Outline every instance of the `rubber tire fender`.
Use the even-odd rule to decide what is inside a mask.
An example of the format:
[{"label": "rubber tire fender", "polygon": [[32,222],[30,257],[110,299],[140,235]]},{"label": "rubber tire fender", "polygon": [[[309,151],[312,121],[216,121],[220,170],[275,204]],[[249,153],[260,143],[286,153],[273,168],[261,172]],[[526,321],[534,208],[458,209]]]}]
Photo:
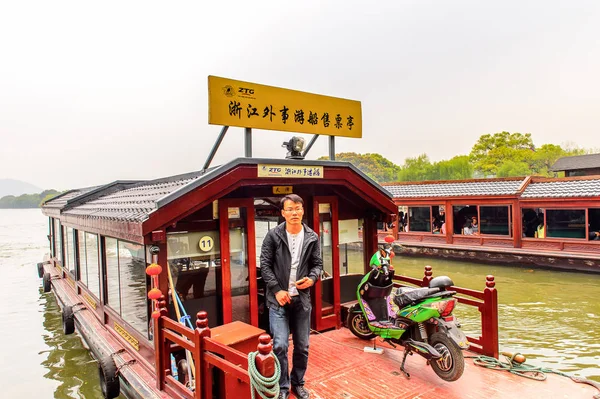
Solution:
[{"label": "rubber tire fender", "polygon": [[39,262],[40,263],[37,263],[38,278],[42,278],[44,273],[44,267],[43,269],[44,264],[43,262]]},{"label": "rubber tire fender", "polygon": [[75,326],[74,313],[72,307],[72,306],[65,305],[62,310],[62,319],[63,331],[65,335],[69,335],[73,333],[75,330]]},{"label": "rubber tire fender", "polygon": [[43,288],[43,292],[46,293],[51,291],[51,277],[50,273],[46,272],[45,272],[42,277]]},{"label": "rubber tire fender", "polygon": [[117,373],[117,367],[112,357],[110,356],[105,356],[99,360],[99,374],[101,390],[104,398],[107,399],[112,399],[118,397],[120,393],[120,382],[119,377]]}]

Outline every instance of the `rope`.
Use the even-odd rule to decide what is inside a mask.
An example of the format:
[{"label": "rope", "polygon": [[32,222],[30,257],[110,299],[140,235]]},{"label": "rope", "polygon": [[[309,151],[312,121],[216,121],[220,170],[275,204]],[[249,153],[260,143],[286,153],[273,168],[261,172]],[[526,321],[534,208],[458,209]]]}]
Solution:
[{"label": "rope", "polygon": [[[515,353],[514,355],[504,354],[503,355],[507,361],[504,362],[492,357],[484,356],[468,356],[465,358],[473,358],[473,361],[476,365],[490,369],[495,370],[507,371],[518,376],[527,378],[539,381],[543,381],[547,379],[547,374],[554,374],[568,378],[577,383],[582,383],[590,385],[596,388],[600,392],[600,384],[599,384],[587,379],[573,376],[559,371],[543,367],[539,367],[525,364],[524,361],[521,363],[514,360],[521,353]],[[592,396],[595,399],[600,399],[600,393]]]},{"label": "rope", "polygon": [[259,351],[248,353],[248,373],[250,378],[251,398],[255,399],[255,390],[262,399],[267,399],[276,398],[279,394],[280,390],[279,385],[280,373],[281,371],[279,362],[277,358],[274,354],[271,354],[275,360],[275,371],[272,377],[266,377],[260,374],[256,367],[255,359]]}]

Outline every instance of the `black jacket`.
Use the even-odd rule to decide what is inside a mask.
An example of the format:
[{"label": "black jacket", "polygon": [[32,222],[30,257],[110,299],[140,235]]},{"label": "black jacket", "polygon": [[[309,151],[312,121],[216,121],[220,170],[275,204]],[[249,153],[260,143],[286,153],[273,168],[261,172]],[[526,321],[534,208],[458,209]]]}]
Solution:
[{"label": "black jacket", "polygon": [[[288,289],[291,264],[291,256],[287,240],[286,227],[286,221],[268,232],[262,244],[260,260],[261,274],[266,286],[267,307],[280,307],[274,295],[279,291]],[[303,223],[304,233],[303,245],[298,266],[296,280],[307,276],[315,282],[320,278],[323,265],[318,237],[316,233]],[[310,305],[310,288],[298,291],[302,304],[307,309]]]}]

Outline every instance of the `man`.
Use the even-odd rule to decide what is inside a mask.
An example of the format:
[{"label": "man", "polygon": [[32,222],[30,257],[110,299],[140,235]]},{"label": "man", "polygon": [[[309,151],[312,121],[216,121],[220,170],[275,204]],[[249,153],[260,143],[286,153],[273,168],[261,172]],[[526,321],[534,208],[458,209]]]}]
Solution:
[{"label": "man", "polygon": [[[315,283],[321,274],[323,264],[320,251],[319,239],[315,232],[302,222],[304,211],[302,198],[294,194],[289,194],[281,200],[281,213],[285,221],[267,233],[262,245],[260,261],[262,276],[267,288],[267,305],[269,309],[270,327],[274,342],[274,351],[281,365],[280,390],[279,398],[285,399],[289,397],[290,383],[292,392],[300,399],[307,399],[311,396],[304,386],[304,376],[308,363],[311,305],[309,288]],[[293,339],[293,368],[290,375],[288,371],[288,343],[290,331]]]}]

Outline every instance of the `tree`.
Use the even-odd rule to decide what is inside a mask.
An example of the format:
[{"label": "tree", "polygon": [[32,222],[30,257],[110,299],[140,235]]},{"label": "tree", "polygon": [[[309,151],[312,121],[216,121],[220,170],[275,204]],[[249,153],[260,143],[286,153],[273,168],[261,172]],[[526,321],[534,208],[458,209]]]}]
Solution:
[{"label": "tree", "polygon": [[473,177],[473,168],[469,160],[469,156],[465,155],[459,155],[448,160],[444,160],[434,163],[431,168],[431,171],[428,177],[429,180],[453,180],[468,179]]},{"label": "tree", "polygon": [[413,158],[406,158],[403,166],[398,176],[398,181],[417,181],[428,180],[431,173],[432,166],[427,155],[425,153]]},{"label": "tree", "polygon": [[511,133],[504,131],[493,135],[487,134],[481,136],[472,148],[469,157],[475,170],[484,174],[484,176],[497,175],[498,167],[508,160],[515,162],[527,162],[531,157],[535,149],[530,133],[523,134],[519,133]]},{"label": "tree", "polygon": [[526,176],[530,175],[531,170],[529,166],[526,162],[517,162],[510,160],[506,160],[498,167],[496,175],[498,177],[509,177]]},{"label": "tree", "polygon": [[[350,163],[357,167],[361,171],[374,180],[378,182],[387,182],[394,181],[400,171],[400,167],[379,154],[373,154],[369,153],[365,154],[359,154],[350,152],[336,154],[336,161],[345,161]],[[327,157],[322,157],[318,160],[327,160]]]}]

